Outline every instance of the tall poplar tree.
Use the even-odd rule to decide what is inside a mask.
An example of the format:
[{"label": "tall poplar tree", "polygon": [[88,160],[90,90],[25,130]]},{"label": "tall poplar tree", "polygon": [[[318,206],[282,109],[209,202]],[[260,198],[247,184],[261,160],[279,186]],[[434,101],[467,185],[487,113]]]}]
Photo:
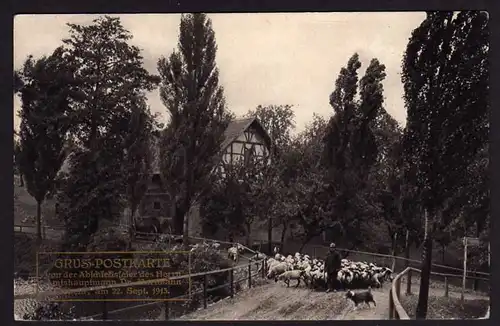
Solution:
[{"label": "tall poplar tree", "polygon": [[212,172],[215,166],[230,116],[226,110],[223,89],[219,84],[219,73],[215,61],[217,46],[211,21],[204,13],[182,14],[180,24],[178,49],[173,51],[168,57],[162,57],[158,62],[158,70],[161,77],[160,95],[171,120],[163,132],[161,144],[161,174],[175,202],[175,215],[173,221],[173,229],[176,234],[184,234],[187,244],[188,218],[189,210],[203,192],[208,189]]},{"label": "tall poplar tree", "polygon": [[408,111],[406,128],[404,138],[404,155],[406,162],[411,163],[416,169],[415,183],[424,214],[425,233],[419,299],[416,314],[417,318],[426,319],[433,242],[436,232],[449,223],[452,217],[445,213],[456,197],[467,189],[460,186],[463,179],[470,178],[468,168],[476,158],[478,152],[484,148],[489,136],[489,85],[488,57],[489,43],[488,18],[486,13],[477,11],[464,11],[459,13],[449,12],[428,12],[425,20],[413,32],[404,55],[402,79],[404,85],[406,106]]},{"label": "tall poplar tree", "polygon": [[54,189],[54,180],[61,166],[65,156],[63,151],[67,132],[70,126],[69,109],[71,94],[69,87],[72,83],[72,76],[59,48],[52,55],[35,60],[30,56],[25,62],[22,69],[15,75],[19,78],[17,89],[22,102],[19,114],[21,121],[19,133],[19,142],[16,149],[16,158],[21,178],[25,179],[28,193],[37,201],[36,223],[37,227],[37,237],[40,241],[42,234],[41,207],[49,192]]}]

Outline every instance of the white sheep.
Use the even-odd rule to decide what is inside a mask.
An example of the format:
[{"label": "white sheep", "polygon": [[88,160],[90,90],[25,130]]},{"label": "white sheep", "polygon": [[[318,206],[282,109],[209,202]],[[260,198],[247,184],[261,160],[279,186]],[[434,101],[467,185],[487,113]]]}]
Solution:
[{"label": "white sheep", "polygon": [[228,250],[228,258],[236,262],[239,260],[239,252],[237,247],[230,247]]},{"label": "white sheep", "polygon": [[282,273],[275,278],[275,283],[279,280],[283,280],[287,285],[288,288],[289,286],[290,280],[297,280],[297,283],[295,287],[298,287],[300,284],[300,280],[303,276],[305,271],[301,270],[290,270],[292,271],[287,271],[283,273]]},{"label": "white sheep", "polygon": [[286,263],[278,263],[280,264],[273,265],[269,270],[268,275],[267,273],[267,278],[270,279],[287,271],[291,269],[290,268]]}]

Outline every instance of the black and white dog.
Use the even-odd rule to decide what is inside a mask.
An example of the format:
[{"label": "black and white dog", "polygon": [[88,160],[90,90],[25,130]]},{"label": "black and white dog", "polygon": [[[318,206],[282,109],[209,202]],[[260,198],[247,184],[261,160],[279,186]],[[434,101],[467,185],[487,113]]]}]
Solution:
[{"label": "black and white dog", "polygon": [[354,292],[350,290],[347,291],[346,295],[346,299],[350,299],[354,304],[356,308],[357,308],[360,303],[364,303],[368,305],[370,308],[370,302],[372,302],[376,307],[376,301],[375,303],[373,295],[371,292],[371,287],[369,287],[367,291],[359,292]]}]

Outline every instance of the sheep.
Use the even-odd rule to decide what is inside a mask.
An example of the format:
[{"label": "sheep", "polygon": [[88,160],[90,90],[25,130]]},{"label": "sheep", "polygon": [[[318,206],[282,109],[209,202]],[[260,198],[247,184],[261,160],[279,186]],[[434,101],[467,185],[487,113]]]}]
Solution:
[{"label": "sheep", "polygon": [[230,259],[236,262],[239,260],[239,253],[238,248],[233,246],[228,249],[228,259]]},{"label": "sheep", "polygon": [[290,268],[286,263],[280,263],[273,266],[270,269],[267,275],[267,278],[270,279],[287,271],[291,269]]},{"label": "sheep", "polygon": [[[279,253],[275,249],[274,258],[267,259],[268,275],[269,278],[277,277],[281,273],[294,270],[303,271],[300,277],[308,287],[325,288],[326,284],[325,264],[323,260],[297,252],[290,254]],[[372,287],[381,287],[384,281],[392,280],[392,270],[386,267],[377,266],[376,264],[362,261],[353,261],[343,258],[341,261],[341,268],[335,276],[343,288],[355,288],[371,286]]]},{"label": "sheep", "polygon": [[290,270],[292,271],[287,271],[275,277],[275,282],[278,282],[278,280],[283,280],[287,285],[288,288],[289,286],[290,280],[297,280],[296,288],[300,285],[300,281],[304,274],[304,270]]},{"label": "sheep", "polygon": [[312,281],[310,285],[313,288],[325,288],[326,286],[326,274],[319,270],[315,270],[317,271],[310,272],[310,273],[312,277]]}]

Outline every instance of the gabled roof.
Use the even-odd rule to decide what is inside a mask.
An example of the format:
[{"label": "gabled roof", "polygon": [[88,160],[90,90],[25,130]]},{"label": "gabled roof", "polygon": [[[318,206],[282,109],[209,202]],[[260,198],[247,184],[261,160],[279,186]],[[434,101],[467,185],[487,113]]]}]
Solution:
[{"label": "gabled roof", "polygon": [[[271,140],[268,134],[262,126],[256,117],[246,118],[236,119],[230,122],[224,133],[224,140],[221,145],[221,150],[225,150],[228,146],[242,134],[250,127],[253,127],[259,131],[263,137],[266,142],[268,146],[270,146]],[[152,164],[152,173],[155,174],[159,173],[160,169],[160,159],[159,134],[152,136],[152,153],[153,157]]]},{"label": "gabled roof", "polygon": [[251,117],[249,118],[237,119],[232,121],[228,126],[225,132],[225,139],[221,145],[221,149],[224,150],[228,146],[242,134],[251,126],[259,130],[266,142],[269,147],[271,140],[268,134],[262,126],[256,117]]}]

